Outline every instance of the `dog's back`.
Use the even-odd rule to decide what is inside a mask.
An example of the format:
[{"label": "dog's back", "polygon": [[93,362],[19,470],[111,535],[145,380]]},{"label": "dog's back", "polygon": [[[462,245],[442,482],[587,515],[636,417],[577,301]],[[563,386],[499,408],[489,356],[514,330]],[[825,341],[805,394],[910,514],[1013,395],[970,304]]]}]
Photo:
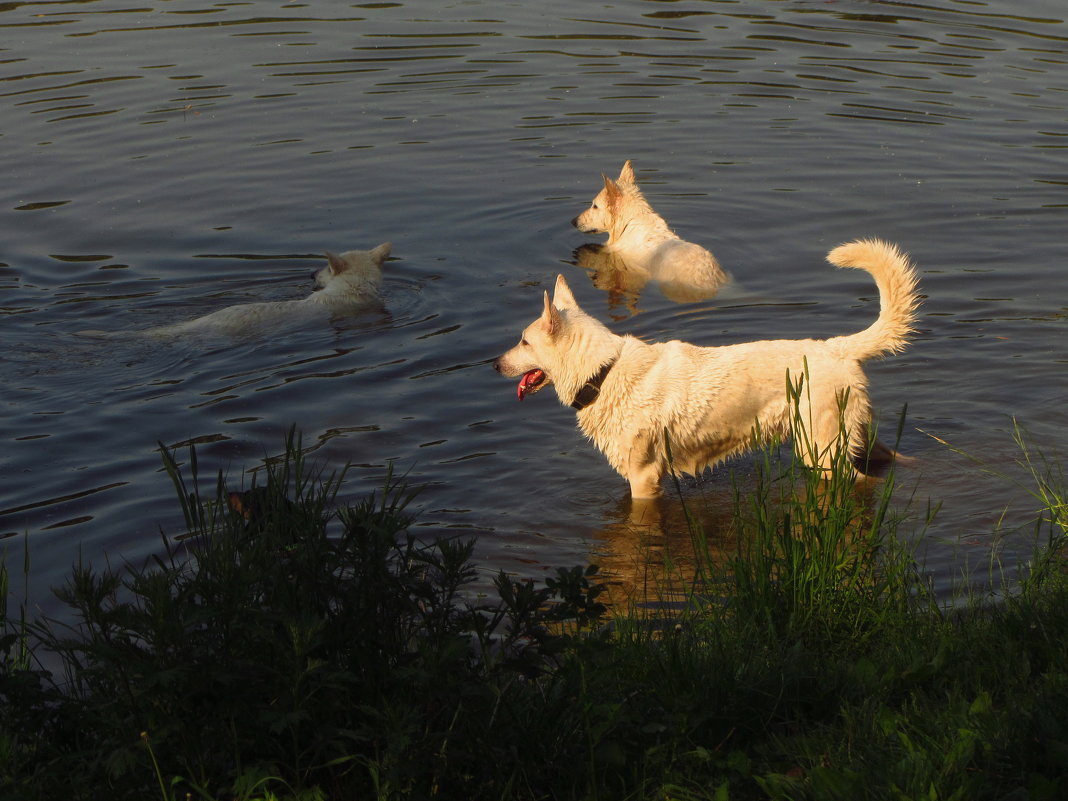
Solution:
[{"label": "dog's back", "polygon": [[208,335],[215,336],[237,337],[261,331],[270,326],[295,324],[319,318],[329,318],[329,310],[324,306],[312,304],[304,299],[293,301],[257,302],[226,307],[194,319],[148,329],[137,333],[150,339],[166,339],[171,337]]},{"label": "dog's back", "polygon": [[327,252],[327,265],[315,273],[314,280],[319,288],[306,297],[298,300],[262,302],[234,305],[193,319],[138,331],[111,332],[97,331],[81,331],[82,335],[102,337],[125,336],[140,336],[152,339],[165,339],[184,336],[237,336],[257,334],[270,326],[284,324],[291,325],[353,312],[378,304],[382,273],[381,267],[390,254],[392,244],[385,242],[369,251],[353,250],[337,255]]}]

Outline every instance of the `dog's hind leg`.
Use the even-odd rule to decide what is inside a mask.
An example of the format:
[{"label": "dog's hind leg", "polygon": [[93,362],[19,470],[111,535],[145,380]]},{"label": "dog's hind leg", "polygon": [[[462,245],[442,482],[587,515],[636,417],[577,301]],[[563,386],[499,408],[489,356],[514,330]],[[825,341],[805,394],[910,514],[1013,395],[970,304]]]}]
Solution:
[{"label": "dog's hind leg", "polygon": [[863,437],[860,441],[860,447],[855,449],[851,457],[855,468],[861,473],[870,476],[881,476],[887,473],[891,465],[896,464],[912,465],[917,461],[914,457],[904,455],[885,443],[874,434],[871,424],[867,423],[863,429]]},{"label": "dog's hind leg", "polygon": [[886,472],[898,455],[893,449],[877,438],[872,439],[869,432],[867,437],[860,443],[860,447],[853,449],[850,458],[855,469],[865,475],[880,475]]},{"label": "dog's hind leg", "polygon": [[793,427],[796,453],[811,467],[818,468],[827,475],[838,469],[853,473],[856,469],[853,460],[854,448],[866,446],[866,441],[863,437],[868,416],[866,398],[848,393],[832,393],[828,391],[801,398]]}]

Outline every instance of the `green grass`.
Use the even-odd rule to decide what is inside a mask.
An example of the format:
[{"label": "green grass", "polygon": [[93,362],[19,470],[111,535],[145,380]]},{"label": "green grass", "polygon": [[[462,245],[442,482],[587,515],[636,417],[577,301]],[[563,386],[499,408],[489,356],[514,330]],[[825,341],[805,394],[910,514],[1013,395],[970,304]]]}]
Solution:
[{"label": "green grass", "polygon": [[[223,476],[201,477],[195,455],[160,451],[183,511],[186,529],[163,537],[158,557],[147,567],[77,565],[57,594],[69,607],[63,623],[28,618],[8,597],[4,572],[0,582],[0,799],[679,799],[1060,799],[1068,788],[1068,603],[1062,474],[1023,438],[1019,441],[1042,507],[1043,542],[1029,571],[999,600],[947,612],[927,591],[922,570],[899,534],[892,473],[875,488],[859,493],[843,464],[826,474],[803,468],[771,447],[758,452],[755,478],[735,490],[734,550],[724,559],[699,559],[685,608],[665,624],[621,609],[605,610],[595,567],[562,569],[541,585],[498,574],[490,600],[476,600],[470,540],[421,541],[412,534],[414,492],[393,472],[371,497],[340,504],[344,473],[324,474],[305,463],[298,436],[290,435],[284,458],[264,462],[249,521],[232,510]],[[704,534],[691,516],[691,536],[700,549]]]}]

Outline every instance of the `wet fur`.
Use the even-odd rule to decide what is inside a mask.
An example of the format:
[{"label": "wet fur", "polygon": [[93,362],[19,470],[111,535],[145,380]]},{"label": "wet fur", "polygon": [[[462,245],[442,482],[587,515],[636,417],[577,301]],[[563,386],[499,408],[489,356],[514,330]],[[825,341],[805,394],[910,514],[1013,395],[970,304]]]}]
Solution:
[{"label": "wet fur", "polygon": [[[812,447],[804,450],[813,466],[829,469],[842,446],[857,463],[863,461],[872,413],[862,362],[904,349],[919,302],[914,269],[895,246],[876,240],[858,240],[833,249],[827,257],[833,265],[863,269],[873,275],[880,292],[881,308],[877,321],[859,333],[822,340],[767,340],[717,347],[700,347],[679,341],[649,344],[631,336],[619,336],[580,309],[564,277],[558,276],[552,302],[545,292],[542,315],[524,330],[521,342],[494,361],[494,368],[505,376],[518,377],[540,369],[544,377],[527,395],[552,383],[562,404],[570,406],[585,384],[607,364],[612,363],[595,401],[577,412],[578,425],[606,457],[610,465],[629,482],[632,498],[647,498],[659,495],[661,478],[668,470],[696,474],[752,447],[755,432],[766,438],[791,432],[796,408],[787,391],[787,374],[795,383],[805,376],[798,409]],[[670,439],[671,465],[665,435]]]},{"label": "wet fur", "polygon": [[627,160],[616,181],[602,175],[604,186],[586,210],[571,220],[578,231],[608,233],[608,239],[598,251],[599,270],[619,273],[624,281],[644,283],[651,280],[665,287],[665,296],[677,295],[682,302],[711,297],[730,279],[711,252],[701,246],[681,239],[651,207],[637,185],[631,161]]}]

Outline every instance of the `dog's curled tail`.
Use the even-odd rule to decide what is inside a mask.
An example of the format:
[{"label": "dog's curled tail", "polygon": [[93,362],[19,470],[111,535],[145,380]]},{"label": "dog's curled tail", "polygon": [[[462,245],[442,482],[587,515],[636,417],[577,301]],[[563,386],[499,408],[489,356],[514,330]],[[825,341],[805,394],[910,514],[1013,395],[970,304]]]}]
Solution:
[{"label": "dog's curled tail", "polygon": [[877,239],[862,239],[838,246],[828,254],[828,261],[837,266],[864,269],[873,275],[880,294],[880,312],[876,321],[866,329],[847,338],[855,355],[861,360],[899,352],[905,348],[913,328],[920,300],[917,285],[916,273],[907,256],[894,245]]}]

